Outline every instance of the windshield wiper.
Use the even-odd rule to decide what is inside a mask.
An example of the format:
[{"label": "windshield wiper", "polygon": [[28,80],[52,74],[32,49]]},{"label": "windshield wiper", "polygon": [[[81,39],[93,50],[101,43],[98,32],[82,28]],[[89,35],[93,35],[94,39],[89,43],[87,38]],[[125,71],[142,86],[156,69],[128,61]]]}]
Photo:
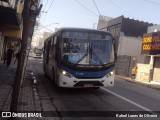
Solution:
[{"label": "windshield wiper", "polygon": [[[93,53],[93,49],[91,47],[90,50],[91,55],[94,54],[100,63],[101,65],[105,66],[103,62],[99,56],[94,52]],[[77,64],[83,60],[88,54],[89,53],[86,53],[82,56],[84,57],[82,57],[75,63]],[[89,63],[91,63],[91,58],[90,61]]]},{"label": "windshield wiper", "polygon": [[85,55],[82,55],[84,56],[80,58],[76,63],[77,64],[83,60],[88,54],[89,53],[85,53]]},{"label": "windshield wiper", "polygon": [[[94,52],[93,53],[93,49],[91,47],[90,49],[91,55],[94,54],[98,60],[101,64],[101,65],[105,67],[104,63],[103,62],[99,56]],[[91,63],[91,58],[90,61]]]}]

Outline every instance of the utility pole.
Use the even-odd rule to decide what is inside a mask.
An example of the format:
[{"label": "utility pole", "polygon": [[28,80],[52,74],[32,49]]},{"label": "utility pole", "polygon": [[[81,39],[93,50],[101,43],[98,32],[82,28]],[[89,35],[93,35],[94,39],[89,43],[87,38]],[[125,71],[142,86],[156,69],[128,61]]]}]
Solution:
[{"label": "utility pole", "polygon": [[13,87],[11,102],[10,111],[12,112],[16,112],[17,110],[18,101],[19,97],[20,89],[24,76],[25,65],[26,67],[25,60],[27,59],[26,52],[27,48],[28,34],[28,28],[29,14],[30,4],[31,0],[25,0],[24,3],[24,7],[22,15],[23,19],[23,25],[22,40],[21,45],[20,56],[18,62],[15,78],[14,84]]},{"label": "utility pole", "polygon": [[[28,56],[28,52],[27,50],[28,46],[30,46],[31,41],[34,30],[34,27],[36,20],[37,15],[39,15],[39,13],[42,7],[42,5],[40,5],[40,8],[33,13],[31,10],[31,6],[33,3],[33,0],[25,0],[24,3],[24,7],[22,15],[23,21],[23,25],[22,40],[21,45],[20,56],[18,62],[15,78],[14,84],[13,87],[11,102],[10,109],[11,112],[16,112],[17,110],[18,102],[20,93],[20,89],[24,78],[26,66]],[[11,118],[11,120],[15,119],[16,118]],[[34,2],[38,2],[38,0],[34,1]]]}]

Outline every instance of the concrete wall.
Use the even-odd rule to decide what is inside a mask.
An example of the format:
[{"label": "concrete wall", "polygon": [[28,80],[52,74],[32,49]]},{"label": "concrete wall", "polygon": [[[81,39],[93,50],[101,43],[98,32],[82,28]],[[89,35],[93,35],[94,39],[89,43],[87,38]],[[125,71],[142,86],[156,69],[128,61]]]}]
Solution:
[{"label": "concrete wall", "polygon": [[126,55],[133,56],[137,56],[141,55],[141,49],[142,43],[142,39],[140,36],[139,38],[124,36],[120,36],[119,41],[118,51],[118,55]]},{"label": "concrete wall", "polygon": [[124,36],[122,32],[119,39],[118,49],[118,53],[117,53],[118,55],[116,65],[116,74],[127,76],[131,76],[131,72],[133,68],[134,67],[135,67],[137,63],[144,63],[145,57],[146,56],[141,55],[142,38],[140,37],[132,37]]},{"label": "concrete wall", "polygon": [[154,68],[153,77],[153,81],[160,82],[160,56],[158,57],[154,57]]},{"label": "concrete wall", "polygon": [[128,71],[129,73],[128,69],[130,64],[130,57],[125,55],[121,55],[123,56],[117,56],[117,59],[115,67],[115,73],[119,75],[129,76],[128,75]]},{"label": "concrete wall", "polygon": [[137,64],[138,70],[137,68],[137,73],[136,80],[138,81],[149,82],[149,78],[150,66],[149,64]]},{"label": "concrete wall", "polygon": [[121,33],[121,35],[119,39],[118,51],[117,55],[125,55],[129,56],[136,57],[136,61],[142,63],[143,63],[144,59],[145,56],[142,56],[141,54],[142,38],[140,37],[133,37],[123,36],[123,33]]},{"label": "concrete wall", "polygon": [[136,57],[124,55],[121,55],[117,56],[117,59],[115,67],[116,69],[115,68],[115,73],[119,75],[128,76],[129,76],[130,78],[131,74],[132,69],[136,66],[137,60],[136,62]]}]

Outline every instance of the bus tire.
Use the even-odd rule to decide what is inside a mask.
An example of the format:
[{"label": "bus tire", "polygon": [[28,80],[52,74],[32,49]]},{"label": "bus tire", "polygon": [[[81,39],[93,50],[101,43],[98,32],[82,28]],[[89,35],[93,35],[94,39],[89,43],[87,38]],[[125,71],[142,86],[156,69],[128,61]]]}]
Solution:
[{"label": "bus tire", "polygon": [[57,82],[56,79],[54,68],[52,70],[52,75],[53,77],[52,82],[54,85],[56,89],[60,89],[60,87],[59,87]]},{"label": "bus tire", "polygon": [[48,77],[46,71],[46,69],[44,69],[44,74],[47,79]]},{"label": "bus tire", "polygon": [[57,86],[57,84],[55,78],[55,71],[53,67],[52,69],[52,79],[53,83]]}]

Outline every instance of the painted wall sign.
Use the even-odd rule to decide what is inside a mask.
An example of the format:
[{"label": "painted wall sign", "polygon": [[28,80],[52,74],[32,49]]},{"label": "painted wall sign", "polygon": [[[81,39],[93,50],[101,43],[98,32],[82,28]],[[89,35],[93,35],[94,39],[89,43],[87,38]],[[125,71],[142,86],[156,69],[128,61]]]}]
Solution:
[{"label": "painted wall sign", "polygon": [[155,32],[153,33],[147,33],[143,35],[142,47],[141,52],[142,54],[155,55],[160,54],[160,32]]}]

